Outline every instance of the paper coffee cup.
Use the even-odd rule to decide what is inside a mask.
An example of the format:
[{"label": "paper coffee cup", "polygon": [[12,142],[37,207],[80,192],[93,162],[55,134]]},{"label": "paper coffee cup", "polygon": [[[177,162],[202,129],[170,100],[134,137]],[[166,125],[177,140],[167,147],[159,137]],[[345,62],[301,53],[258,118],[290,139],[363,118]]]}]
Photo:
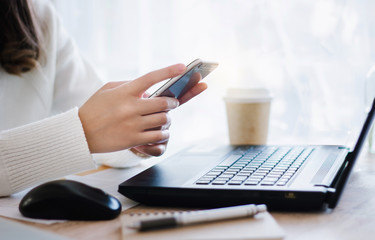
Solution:
[{"label": "paper coffee cup", "polygon": [[232,88],[227,90],[227,94],[224,99],[226,104],[227,117],[230,143],[232,145],[262,145],[267,143],[270,110],[270,106],[272,98],[269,91],[263,88],[245,89],[236,89]]}]

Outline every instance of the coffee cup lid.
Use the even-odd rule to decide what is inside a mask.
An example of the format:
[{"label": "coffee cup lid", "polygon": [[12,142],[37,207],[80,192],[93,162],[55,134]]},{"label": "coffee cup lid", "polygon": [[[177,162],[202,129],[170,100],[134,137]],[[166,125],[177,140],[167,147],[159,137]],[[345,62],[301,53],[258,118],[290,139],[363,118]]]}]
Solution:
[{"label": "coffee cup lid", "polygon": [[246,103],[265,102],[270,102],[272,99],[272,97],[269,90],[264,88],[228,88],[227,91],[226,95],[223,99],[227,102],[239,102]]}]

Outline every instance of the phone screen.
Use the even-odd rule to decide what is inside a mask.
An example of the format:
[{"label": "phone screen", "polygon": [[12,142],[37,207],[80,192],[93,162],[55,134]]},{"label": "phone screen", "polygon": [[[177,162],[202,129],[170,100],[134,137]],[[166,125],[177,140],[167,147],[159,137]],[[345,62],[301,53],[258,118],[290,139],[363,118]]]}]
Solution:
[{"label": "phone screen", "polygon": [[202,64],[198,64],[198,65],[194,67],[187,72],[178,80],[169,87],[169,88],[162,92],[159,96],[163,96],[179,98],[181,96],[182,96],[202,79],[202,74],[201,76],[200,68]]}]

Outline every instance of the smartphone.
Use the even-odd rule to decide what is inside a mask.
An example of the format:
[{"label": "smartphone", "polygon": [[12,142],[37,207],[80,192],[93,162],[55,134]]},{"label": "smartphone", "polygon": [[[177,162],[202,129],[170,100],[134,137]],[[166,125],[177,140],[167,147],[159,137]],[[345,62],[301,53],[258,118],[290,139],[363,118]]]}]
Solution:
[{"label": "smartphone", "polygon": [[169,80],[162,86],[157,90],[149,96],[149,98],[153,97],[164,96],[178,98],[182,96],[201,80],[204,78],[218,66],[218,63],[206,62],[200,59],[196,59],[188,65],[186,71],[182,74]]}]

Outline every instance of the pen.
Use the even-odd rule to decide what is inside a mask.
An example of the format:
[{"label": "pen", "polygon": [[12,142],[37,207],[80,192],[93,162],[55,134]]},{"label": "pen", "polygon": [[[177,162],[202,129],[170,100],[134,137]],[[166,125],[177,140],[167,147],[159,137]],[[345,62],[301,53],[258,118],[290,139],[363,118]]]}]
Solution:
[{"label": "pen", "polygon": [[200,223],[216,221],[230,219],[240,218],[253,216],[258,213],[266,211],[267,209],[266,205],[258,205],[250,204],[248,205],[244,205],[229,207],[206,210],[202,210],[184,213],[168,217],[156,218],[158,219],[143,220],[133,223],[134,224],[128,227],[136,229],[139,231],[145,231],[153,229],[167,228]]}]

